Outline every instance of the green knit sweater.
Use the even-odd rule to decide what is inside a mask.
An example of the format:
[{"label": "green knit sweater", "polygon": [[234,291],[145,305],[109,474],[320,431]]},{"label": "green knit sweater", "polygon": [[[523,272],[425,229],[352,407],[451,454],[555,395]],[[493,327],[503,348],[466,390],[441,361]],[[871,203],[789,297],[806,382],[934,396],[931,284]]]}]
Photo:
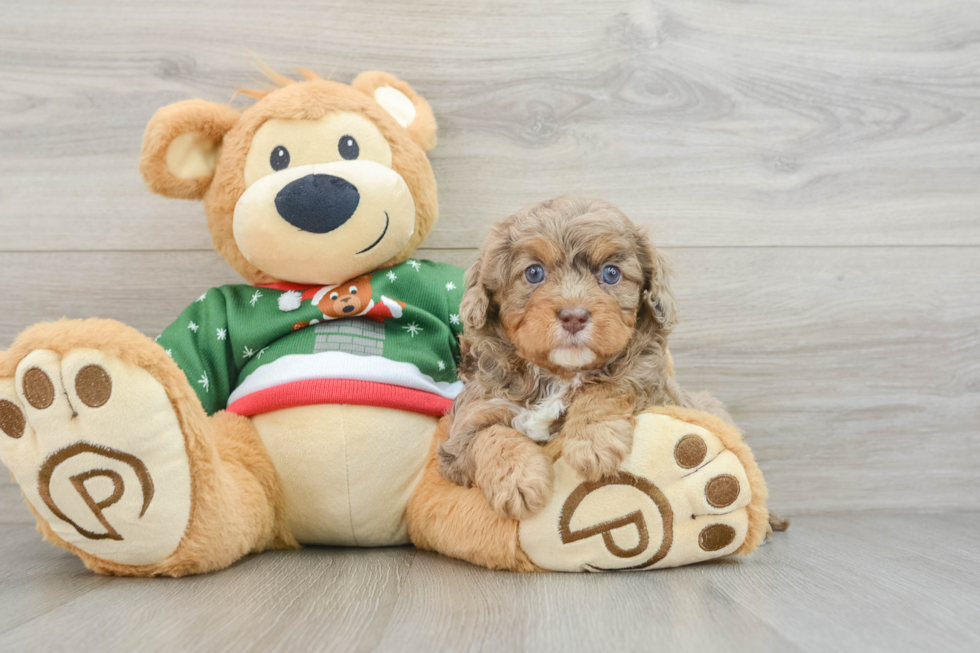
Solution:
[{"label": "green knit sweater", "polygon": [[461,388],[455,371],[460,357],[457,339],[462,330],[458,312],[463,288],[463,271],[455,266],[411,259],[399,265],[335,286],[302,286],[288,283],[269,286],[230,285],[211,289],[197,298],[157,340],[184,371],[209,415],[224,408],[246,416],[292,406],[327,403],[376,405],[436,415],[443,414]]}]

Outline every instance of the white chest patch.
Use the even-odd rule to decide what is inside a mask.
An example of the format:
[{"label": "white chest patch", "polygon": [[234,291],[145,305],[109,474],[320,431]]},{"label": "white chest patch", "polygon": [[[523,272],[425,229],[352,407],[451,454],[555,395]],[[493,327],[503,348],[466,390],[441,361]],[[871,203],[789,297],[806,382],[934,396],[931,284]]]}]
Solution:
[{"label": "white chest patch", "polygon": [[531,407],[519,409],[512,421],[512,427],[537,442],[548,442],[554,437],[550,432],[551,425],[563,415],[567,408],[567,397],[570,392],[581,385],[581,380],[577,377],[569,381],[556,381],[548,382],[548,387],[542,398]]}]

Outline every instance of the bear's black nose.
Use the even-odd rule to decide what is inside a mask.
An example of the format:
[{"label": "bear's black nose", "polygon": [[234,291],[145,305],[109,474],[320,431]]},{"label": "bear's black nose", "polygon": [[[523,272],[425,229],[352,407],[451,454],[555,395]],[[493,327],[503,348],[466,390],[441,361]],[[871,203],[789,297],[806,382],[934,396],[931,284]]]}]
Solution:
[{"label": "bear's black nose", "polygon": [[276,208],[281,217],[291,224],[304,231],[321,234],[330,232],[342,226],[355,212],[359,203],[359,192],[355,186],[342,178],[325,174],[311,174],[291,182],[281,189],[275,199]]}]

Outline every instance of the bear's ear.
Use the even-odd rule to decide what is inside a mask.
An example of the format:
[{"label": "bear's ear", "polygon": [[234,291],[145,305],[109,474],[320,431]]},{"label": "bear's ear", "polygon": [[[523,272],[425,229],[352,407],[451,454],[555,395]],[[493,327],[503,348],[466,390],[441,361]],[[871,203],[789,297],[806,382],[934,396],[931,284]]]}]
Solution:
[{"label": "bear's ear", "polygon": [[144,134],[139,168],[151,191],[168,197],[184,199],[202,199],[211,182],[223,137],[238,120],[240,114],[229,106],[200,100],[189,100],[162,107],[151,119]]},{"label": "bear's ear", "polygon": [[437,141],[436,135],[437,127],[433,112],[427,101],[416,93],[407,83],[387,73],[378,71],[368,71],[360,74],[352,83],[352,87],[370,96],[400,124],[407,129],[412,139],[427,152],[433,149]]}]

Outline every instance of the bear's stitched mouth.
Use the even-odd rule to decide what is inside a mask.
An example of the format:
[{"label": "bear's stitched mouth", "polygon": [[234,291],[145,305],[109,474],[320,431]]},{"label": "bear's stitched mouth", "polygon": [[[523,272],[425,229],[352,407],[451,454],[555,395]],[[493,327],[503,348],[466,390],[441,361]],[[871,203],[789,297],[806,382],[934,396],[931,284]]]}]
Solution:
[{"label": "bear's stitched mouth", "polygon": [[381,235],[370,245],[366,248],[356,253],[357,255],[362,254],[370,250],[380,243],[386,234],[390,223],[390,219],[386,210],[385,215],[386,221],[385,226]]}]

